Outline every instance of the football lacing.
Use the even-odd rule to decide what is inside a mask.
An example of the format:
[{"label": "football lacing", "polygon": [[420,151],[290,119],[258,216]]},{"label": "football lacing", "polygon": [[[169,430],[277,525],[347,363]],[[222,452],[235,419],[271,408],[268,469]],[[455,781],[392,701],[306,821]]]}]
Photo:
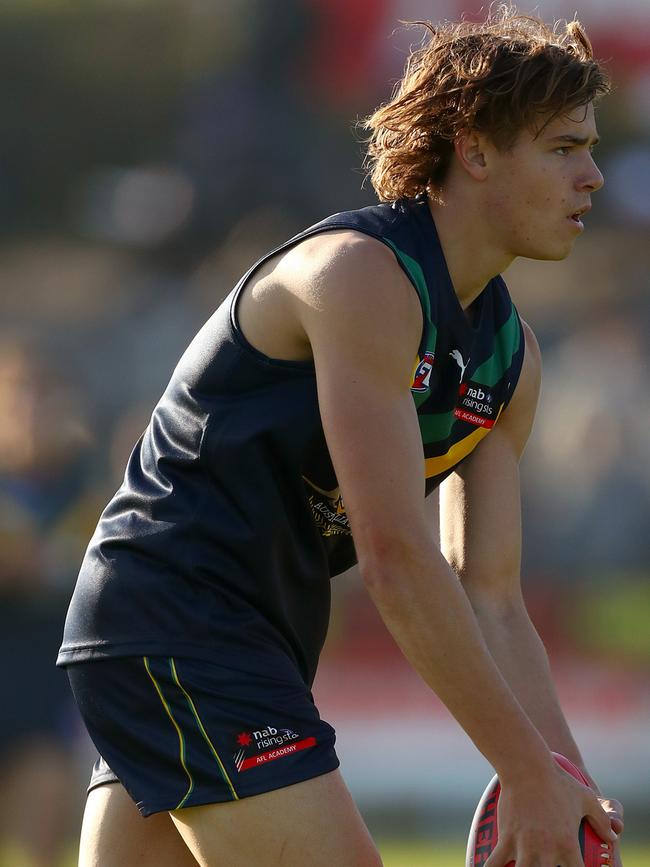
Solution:
[{"label": "football lacing", "polygon": [[600,853],[600,857],[602,861],[609,861],[610,857],[610,847],[608,843],[602,842],[601,847],[604,851]]}]

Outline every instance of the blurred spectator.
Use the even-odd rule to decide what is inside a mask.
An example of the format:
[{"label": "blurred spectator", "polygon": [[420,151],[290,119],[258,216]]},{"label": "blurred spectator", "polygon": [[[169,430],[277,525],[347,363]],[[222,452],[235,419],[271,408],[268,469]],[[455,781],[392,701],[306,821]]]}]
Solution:
[{"label": "blurred spectator", "polygon": [[381,63],[386,30],[390,31],[395,25],[399,15],[392,16],[391,0],[357,0],[353,4],[347,0],[308,0],[307,5],[315,12],[308,61],[309,75],[307,79],[308,85],[314,89],[319,105],[354,114],[359,111],[370,89],[385,88],[384,69]]},{"label": "blurred spectator", "polygon": [[304,228],[298,217],[281,206],[250,210],[239,222],[233,223],[224,241],[213,250],[199,266],[190,278],[188,296],[206,318],[212,314],[226,296],[255,262],[273,248],[296,234]]},{"label": "blurred spectator", "polygon": [[[309,21],[308,8],[299,0],[247,0],[247,14],[242,16],[238,4],[227,3],[225,9],[217,8],[192,17],[188,37],[188,80],[177,138],[178,157],[186,172],[196,179],[198,198],[192,227],[192,245],[201,237],[211,245],[252,208],[280,201],[307,215],[317,207],[310,176],[315,169],[312,161],[314,120],[309,103],[300,92],[301,70]],[[203,69],[193,69],[193,44],[200,44],[204,60]],[[238,50],[215,51],[224,41],[236,45]]]},{"label": "blurred spectator", "polygon": [[89,529],[84,501],[89,436],[79,396],[71,384],[55,374],[50,363],[25,342],[5,337],[0,340],[0,577],[0,677],[6,691],[0,721],[0,787],[1,814],[0,847],[18,852],[30,867],[54,867],[68,839],[79,796],[73,762],[76,715],[72,710],[65,674],[52,667],[60,640],[69,587]]},{"label": "blurred spectator", "polygon": [[581,328],[545,352],[543,391],[536,428],[525,462],[527,485],[525,500],[530,521],[528,561],[533,574],[540,563],[560,576],[642,571],[650,561],[650,541],[646,532],[650,522],[650,449],[646,434],[650,420],[650,397],[647,380],[650,357],[642,306],[638,302],[632,307],[617,302],[584,312]]}]

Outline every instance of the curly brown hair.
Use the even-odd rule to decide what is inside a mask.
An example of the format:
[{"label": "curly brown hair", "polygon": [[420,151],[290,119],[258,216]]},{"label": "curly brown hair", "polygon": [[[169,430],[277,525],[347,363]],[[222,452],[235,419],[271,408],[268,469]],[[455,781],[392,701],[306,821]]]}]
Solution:
[{"label": "curly brown hair", "polygon": [[551,119],[587,104],[610,90],[608,74],[594,58],[591,43],[579,21],[557,21],[552,27],[535,17],[520,14],[512,4],[502,4],[491,11],[484,23],[448,23],[435,27],[430,22],[407,22],[427,28],[429,40],[409,56],[403,78],[399,81],[389,102],[375,111],[363,124],[370,133],[365,166],[378,197],[385,202],[434,190],[444,180],[454,149],[454,140],[461,131],[472,129],[486,133],[500,150],[510,149],[524,128],[539,134]]}]

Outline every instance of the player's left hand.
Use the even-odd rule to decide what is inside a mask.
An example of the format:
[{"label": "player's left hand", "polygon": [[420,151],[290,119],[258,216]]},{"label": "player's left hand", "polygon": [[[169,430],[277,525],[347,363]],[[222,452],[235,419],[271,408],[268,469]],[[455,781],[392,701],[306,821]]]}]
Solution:
[{"label": "player's left hand", "polygon": [[[609,816],[612,829],[619,835],[623,832],[624,828],[624,819],[623,821],[624,812],[622,804],[618,801],[613,799],[599,798],[600,803],[602,807]],[[610,863],[612,867],[622,867],[620,851],[620,845],[617,841],[613,848],[613,858]]]}]

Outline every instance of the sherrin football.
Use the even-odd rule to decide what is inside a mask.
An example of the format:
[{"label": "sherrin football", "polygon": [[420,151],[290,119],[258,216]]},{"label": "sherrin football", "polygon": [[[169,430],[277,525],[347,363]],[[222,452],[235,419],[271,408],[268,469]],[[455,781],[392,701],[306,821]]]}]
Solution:
[{"label": "sherrin football", "polygon": [[[475,813],[469,835],[466,862],[466,867],[483,867],[496,846],[498,838],[498,803],[501,789],[498,777],[495,776],[485,790]],[[586,819],[583,819],[578,832],[580,847],[585,867],[606,867],[610,862],[612,847],[601,840]],[[573,763],[563,756],[553,753],[555,759],[562,768],[585,785],[590,785],[584,775]],[[516,867],[515,862],[511,861],[506,867]]]}]

